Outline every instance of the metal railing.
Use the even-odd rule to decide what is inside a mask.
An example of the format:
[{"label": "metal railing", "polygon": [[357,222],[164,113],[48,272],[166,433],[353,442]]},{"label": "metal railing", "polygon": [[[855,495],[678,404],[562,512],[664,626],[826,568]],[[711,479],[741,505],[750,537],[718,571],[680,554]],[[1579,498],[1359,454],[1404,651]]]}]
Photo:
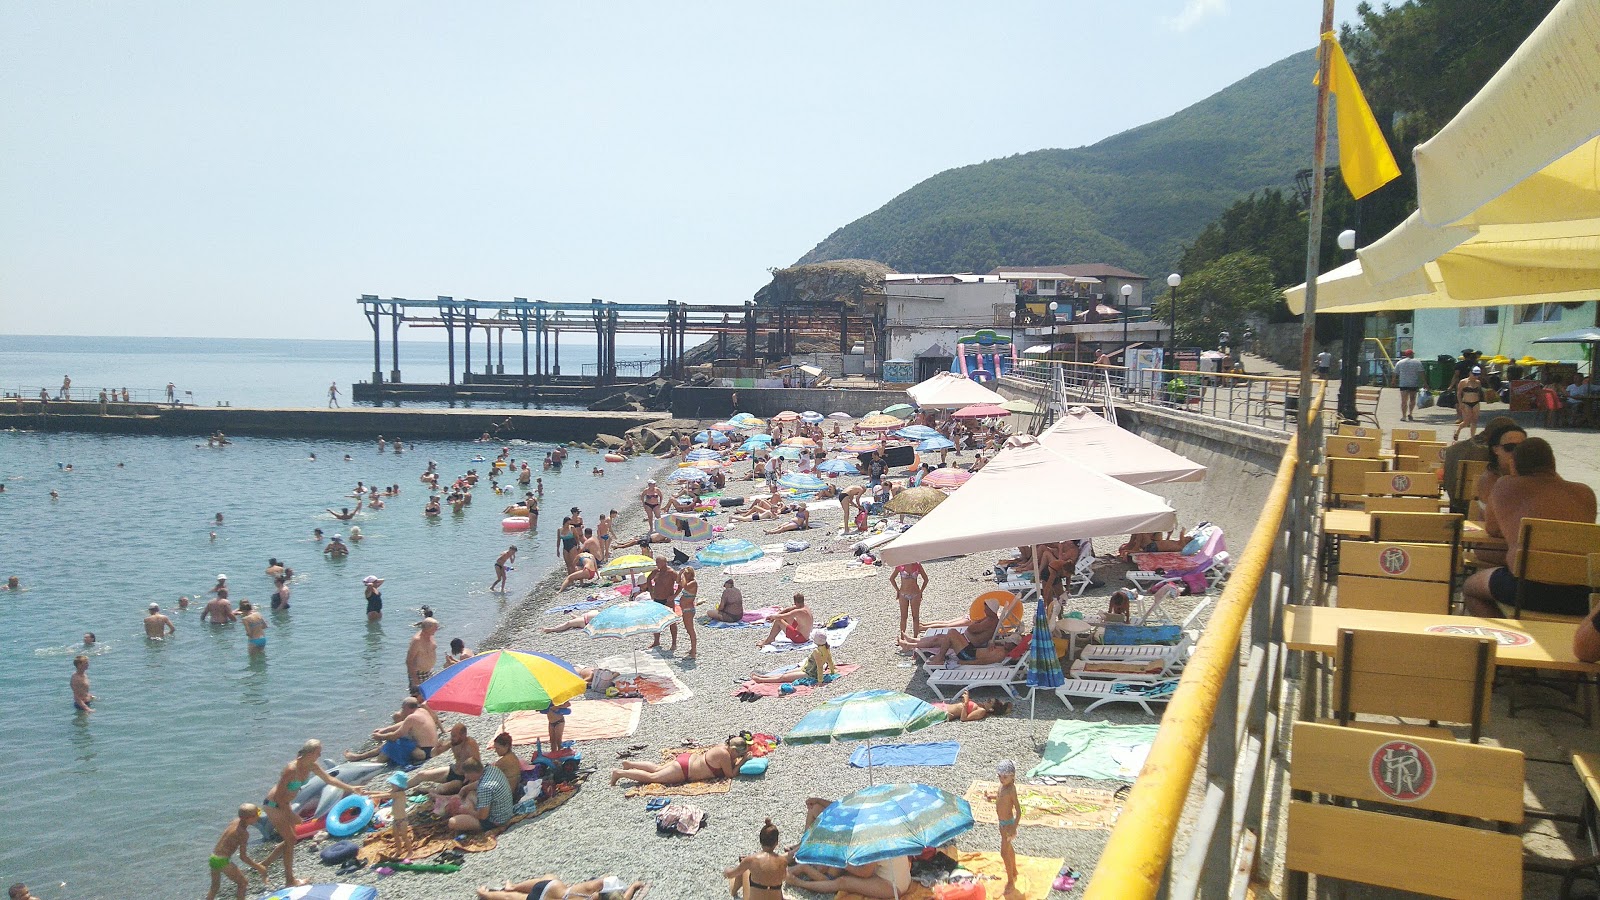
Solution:
[{"label": "metal railing", "polygon": [[1254,376],[1180,370],[1142,368],[1129,371],[1128,367],[1054,360],[1025,360],[1004,377],[1028,383],[1036,390],[1049,390],[1064,383],[1068,402],[1099,406],[1107,379],[1116,393],[1115,402],[1131,406],[1152,406],[1166,410],[1286,433],[1294,432],[1299,376]]},{"label": "metal railing", "polygon": [[[1301,460],[1291,439],[1259,519],[1163,715],[1160,729],[1085,893],[1088,900],[1239,897],[1258,868],[1267,828],[1282,829],[1270,814],[1275,800],[1269,782],[1279,755],[1280,704],[1287,655],[1281,642],[1283,606],[1303,594],[1314,573],[1310,524],[1316,520],[1311,460]],[[1180,820],[1204,750],[1203,799],[1181,852],[1175,845]],[[1317,386],[1312,409],[1313,447],[1320,446],[1324,387]]]},{"label": "metal railing", "polygon": [[[101,387],[82,386],[75,384],[70,391],[68,399],[60,399],[60,385],[52,387],[38,386],[0,387],[0,402],[21,400],[35,403],[39,401],[41,390],[45,392],[51,405],[70,403],[80,406],[98,404]],[[124,402],[147,405],[168,405],[165,388],[147,389],[128,389],[128,401],[122,401],[122,390],[119,386],[114,392],[107,387],[108,403],[120,403]],[[195,405],[193,391],[179,390],[175,393],[177,402],[184,405]]]}]

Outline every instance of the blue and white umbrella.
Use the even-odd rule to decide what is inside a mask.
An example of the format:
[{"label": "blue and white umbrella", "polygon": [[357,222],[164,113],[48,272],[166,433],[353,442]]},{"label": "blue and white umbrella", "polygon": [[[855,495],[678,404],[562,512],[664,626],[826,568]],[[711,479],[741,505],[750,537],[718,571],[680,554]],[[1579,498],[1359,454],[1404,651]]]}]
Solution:
[{"label": "blue and white umbrella", "polygon": [[953,449],[955,445],[951,440],[942,436],[920,439],[916,445],[916,449],[920,452],[926,452],[939,451]]},{"label": "blue and white umbrella", "polygon": [[690,451],[685,455],[684,459],[691,462],[703,460],[721,460],[722,454],[717,451],[706,448],[698,448]]},{"label": "blue and white umbrella", "polygon": [[811,473],[786,473],[778,478],[779,487],[801,492],[818,491],[827,487],[827,482]]},{"label": "blue and white umbrella", "polygon": [[844,475],[855,475],[860,474],[858,466],[854,463],[839,459],[831,459],[825,461],[818,466],[817,470],[822,473]]},{"label": "blue and white umbrella", "polygon": [[746,439],[739,447],[739,449],[748,452],[752,452],[767,448],[771,443],[770,438],[766,441],[757,441],[753,439]]},{"label": "blue and white umbrella", "polygon": [[815,411],[805,411],[801,413],[801,420],[808,424],[819,424],[824,420],[824,416],[820,413]]},{"label": "blue and white umbrella", "polygon": [[793,446],[787,447],[780,446],[772,450],[772,455],[788,460],[795,461],[800,460],[802,453],[802,448]]},{"label": "blue and white umbrella", "polygon": [[971,807],[965,800],[939,788],[917,783],[895,783],[871,786],[852,792],[824,809],[804,835],[794,857],[799,862],[840,868],[851,865],[864,865],[896,857],[916,855],[929,848],[942,847],[973,827]]},{"label": "blue and white umbrella", "polygon": [[903,427],[896,430],[893,434],[909,440],[920,440],[943,437],[938,431],[928,426],[918,424]]},{"label": "blue and white umbrella", "polygon": [[725,566],[749,562],[762,557],[764,553],[760,547],[749,541],[736,538],[723,538],[709,543],[696,553],[696,559],[705,565]]},{"label": "blue and white umbrella", "polygon": [[1046,602],[1041,595],[1037,605],[1028,658],[1028,670],[1026,683],[1036,690],[1029,693],[1033,699],[1039,688],[1053,689],[1064,684],[1064,677],[1052,636],[1046,610]]},{"label": "blue and white umbrella", "polygon": [[691,482],[702,483],[709,482],[711,476],[705,471],[691,466],[677,469],[666,479],[670,482]]},{"label": "blue and white umbrella", "polygon": [[324,883],[288,887],[263,896],[258,900],[377,900],[378,895],[377,889],[371,886],[350,884]]}]

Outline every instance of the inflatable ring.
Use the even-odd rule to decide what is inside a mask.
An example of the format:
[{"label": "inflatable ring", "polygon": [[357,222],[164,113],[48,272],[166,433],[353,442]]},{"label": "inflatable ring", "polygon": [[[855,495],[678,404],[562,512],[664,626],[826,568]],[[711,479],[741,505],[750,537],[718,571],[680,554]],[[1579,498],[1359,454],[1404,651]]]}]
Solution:
[{"label": "inflatable ring", "polygon": [[512,516],[502,519],[502,527],[504,531],[525,531],[529,529],[530,525],[530,518],[526,516]]},{"label": "inflatable ring", "polygon": [[[375,813],[375,806],[367,796],[353,794],[336,803],[326,816],[325,829],[329,835],[338,838],[344,838],[352,836],[364,829],[371,821]],[[356,813],[353,818],[347,818],[347,814],[352,812]]]},{"label": "inflatable ring", "polygon": [[509,515],[515,517],[526,517],[529,515],[529,511],[527,507],[522,505],[515,505],[510,510]]},{"label": "inflatable ring", "polygon": [[626,457],[619,454],[609,453],[604,455],[604,461],[615,463],[626,462]]}]

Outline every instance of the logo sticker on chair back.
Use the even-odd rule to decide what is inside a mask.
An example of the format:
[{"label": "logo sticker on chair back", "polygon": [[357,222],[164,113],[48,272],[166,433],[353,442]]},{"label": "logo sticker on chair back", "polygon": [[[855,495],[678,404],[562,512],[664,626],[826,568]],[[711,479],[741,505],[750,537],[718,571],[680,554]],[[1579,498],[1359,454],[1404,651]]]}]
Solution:
[{"label": "logo sticker on chair back", "polygon": [[1483,626],[1442,624],[1429,626],[1423,630],[1427,633],[1458,636],[1494,638],[1500,646],[1522,646],[1532,643],[1532,638],[1527,634],[1507,629]]},{"label": "logo sticker on chair back", "polygon": [[1405,573],[1410,568],[1410,560],[1408,552],[1401,547],[1391,546],[1383,550],[1378,557],[1378,566],[1387,574],[1397,576]]},{"label": "logo sticker on chair back", "polygon": [[1411,440],[1415,441],[1420,439],[1418,431],[1412,430],[1406,432],[1406,440]]},{"label": "logo sticker on chair back", "polygon": [[1347,454],[1353,457],[1358,455],[1362,449],[1360,443],[1356,441],[1348,441],[1345,447]]},{"label": "logo sticker on chair back", "polygon": [[1370,761],[1370,773],[1374,786],[1384,797],[1397,802],[1414,802],[1426,796],[1434,785],[1436,774],[1434,764],[1427,752],[1415,743],[1399,740],[1385,743],[1374,751]]},{"label": "logo sticker on chair back", "polygon": [[1412,485],[1411,478],[1405,474],[1395,474],[1391,480],[1391,488],[1396,493],[1403,493],[1409,490]]}]

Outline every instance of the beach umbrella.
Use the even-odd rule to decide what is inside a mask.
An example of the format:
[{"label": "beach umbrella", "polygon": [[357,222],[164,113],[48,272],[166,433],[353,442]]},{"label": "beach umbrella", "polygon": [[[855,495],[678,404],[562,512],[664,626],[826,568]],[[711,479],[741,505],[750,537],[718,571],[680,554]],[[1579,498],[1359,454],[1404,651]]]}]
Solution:
[{"label": "beach umbrella", "polygon": [[857,431],[887,431],[900,428],[902,424],[901,420],[892,416],[884,415],[880,413],[866,417],[855,425]]},{"label": "beach umbrella", "polygon": [[819,491],[827,486],[824,480],[812,474],[804,473],[786,473],[778,478],[779,487],[801,492]]},{"label": "beach umbrella", "polygon": [[848,475],[860,475],[859,467],[854,463],[839,459],[830,459],[820,464],[817,470],[825,474]]},{"label": "beach umbrella", "polygon": [[518,710],[543,710],[583,695],[588,685],[571,664],[547,654],[508,650],[495,650],[467,658],[431,677],[419,687],[431,709],[477,715],[487,712],[508,712]]},{"label": "beach umbrella", "polygon": [[1016,398],[999,405],[1004,409],[1014,413],[1029,415],[1037,414],[1041,411],[1041,407],[1037,404],[1025,398]]},{"label": "beach umbrella", "polygon": [[856,440],[847,442],[839,447],[840,452],[857,454],[864,453],[870,453],[882,448],[882,442],[875,440]]},{"label": "beach umbrella", "polygon": [[378,894],[376,887],[364,885],[333,883],[322,883],[287,887],[261,897],[258,900],[377,900]]},{"label": "beach umbrella", "polygon": [[806,714],[783,739],[787,744],[810,744],[862,740],[868,741],[867,756],[870,780],[872,773],[871,739],[892,738],[946,721],[944,710],[902,692],[880,689],[871,689],[846,694],[826,701]]},{"label": "beach umbrella", "polygon": [[698,448],[689,451],[685,456],[684,459],[691,462],[702,460],[721,460],[722,454],[717,451],[706,448]]},{"label": "beach umbrella", "polygon": [[669,513],[658,518],[654,531],[673,540],[684,541],[696,541],[708,538],[711,533],[711,523],[699,515],[684,513]]},{"label": "beach umbrella", "polygon": [[1029,652],[1027,682],[1032,689],[1030,693],[1030,720],[1034,717],[1037,688],[1053,689],[1064,684],[1064,677],[1051,633],[1046,607],[1047,603],[1042,595],[1037,604]]},{"label": "beach umbrella", "polygon": [[666,479],[670,482],[708,482],[710,477],[704,470],[692,467],[684,467],[676,470]]},{"label": "beach umbrella", "polygon": [[873,416],[883,415],[882,414],[881,410],[872,410],[867,413],[861,418],[869,418]]},{"label": "beach umbrella", "polygon": [[649,571],[655,567],[655,560],[650,556],[639,554],[627,554],[615,558],[606,563],[599,571],[599,575],[614,576],[630,576]]},{"label": "beach umbrella", "polygon": [[802,448],[796,447],[785,447],[781,446],[772,450],[772,455],[788,460],[800,460],[802,453]]},{"label": "beach umbrella", "polygon": [[743,427],[748,427],[761,424],[762,420],[746,412],[739,412],[729,417],[728,421],[739,425]]},{"label": "beach umbrella", "polygon": [[927,849],[944,846],[974,826],[970,805],[963,799],[933,786],[915,783],[894,783],[864,787],[827,806],[804,835],[794,857],[798,862],[836,867],[867,864],[901,856],[914,856]]},{"label": "beach umbrella", "polygon": [[760,547],[749,541],[736,538],[723,538],[709,543],[696,553],[696,559],[703,564],[719,566],[733,565],[752,561],[765,555]]},{"label": "beach umbrella", "polygon": [[[739,447],[740,450],[751,452],[767,448],[771,442],[770,436],[766,435],[758,435],[745,440]],[[764,441],[756,440],[755,437],[764,437],[768,439]]]},{"label": "beach umbrella", "polygon": [[951,414],[951,418],[964,419],[993,418],[1010,416],[1010,411],[1001,406],[992,404],[978,404],[960,409]]},{"label": "beach umbrella", "polygon": [[784,439],[780,446],[813,448],[817,446],[816,442],[811,438],[800,436]]},{"label": "beach umbrella", "polygon": [[708,444],[713,447],[726,445],[730,442],[727,435],[720,431],[713,430],[708,433]]},{"label": "beach umbrella", "polygon": [[[601,610],[584,628],[585,633],[594,638],[614,638],[621,639],[646,634],[656,634],[679,619],[679,612],[673,607],[647,599],[626,601]],[[637,650],[636,646],[633,651],[635,670],[638,671]]]},{"label": "beach umbrella", "polygon": [[959,487],[972,477],[972,473],[968,470],[947,467],[934,470],[926,475],[921,482],[922,486],[952,490]]},{"label": "beach umbrella", "polygon": [[690,467],[694,468],[707,472],[713,472],[723,467],[724,463],[719,459],[701,459],[690,463]]},{"label": "beach umbrella", "polygon": [[827,419],[846,420],[852,418],[851,415],[842,411],[836,411],[827,415]]},{"label": "beach umbrella", "polygon": [[801,413],[801,420],[808,424],[819,424],[824,420],[824,416],[818,412],[809,410]]},{"label": "beach umbrella", "polygon": [[743,430],[743,426],[730,420],[728,421],[716,423],[711,426],[711,430],[721,432],[733,432]]},{"label": "beach umbrella", "polygon": [[776,422],[781,422],[785,423],[799,420],[800,414],[791,410],[785,410],[771,417],[771,421]]},{"label": "beach umbrella", "polygon": [[917,441],[944,437],[941,433],[934,429],[925,425],[916,424],[906,426],[895,431],[895,435],[904,439]]},{"label": "beach umbrella", "polygon": [[765,445],[773,443],[774,439],[771,434],[761,433],[749,435],[746,439],[746,443],[754,442]]},{"label": "beach umbrella", "polygon": [[947,499],[948,495],[934,488],[921,486],[904,490],[892,497],[884,506],[888,511],[896,514],[920,516],[926,515]]},{"label": "beach umbrella", "polygon": [[916,449],[920,452],[941,451],[955,448],[954,442],[942,436],[936,436],[919,440],[916,445]]},{"label": "beach umbrella", "polygon": [[907,419],[916,412],[916,408],[909,404],[899,403],[887,407],[881,412],[885,415],[894,416],[901,419]]}]

